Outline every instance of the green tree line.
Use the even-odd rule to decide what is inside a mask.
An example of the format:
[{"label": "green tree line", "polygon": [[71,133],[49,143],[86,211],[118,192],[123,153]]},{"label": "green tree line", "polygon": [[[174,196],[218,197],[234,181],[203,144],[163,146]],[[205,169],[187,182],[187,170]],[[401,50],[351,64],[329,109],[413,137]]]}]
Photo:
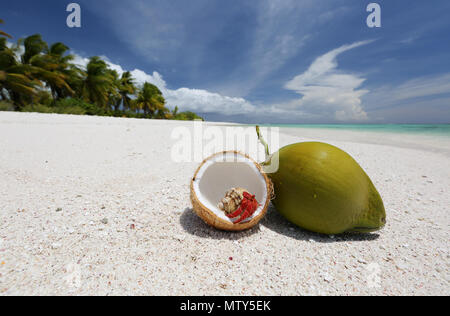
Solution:
[{"label": "green tree line", "polygon": [[[192,120],[201,118],[192,112],[179,112],[178,107],[171,111],[166,107],[166,102],[161,91],[153,84],[146,82],[140,87],[137,86],[130,72],[125,72],[121,75],[116,71],[109,68],[107,63],[99,57],[91,57],[85,69],[79,67],[73,63],[74,57],[69,51],[69,47],[59,41],[49,46],[38,33],[19,40],[13,45],[7,45],[12,36],[0,30],[0,110],[7,110],[33,112],[78,114],[167,119]],[[0,18],[0,24],[4,23]]]}]

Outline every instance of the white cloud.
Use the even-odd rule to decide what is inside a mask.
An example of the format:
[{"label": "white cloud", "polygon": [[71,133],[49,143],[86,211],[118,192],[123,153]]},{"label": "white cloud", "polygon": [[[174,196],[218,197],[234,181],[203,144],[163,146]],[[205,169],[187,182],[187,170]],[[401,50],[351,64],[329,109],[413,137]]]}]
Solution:
[{"label": "white cloud", "polygon": [[[244,97],[266,80],[275,72],[281,68],[301,51],[312,36],[310,30],[312,23],[305,22],[309,16],[313,15],[312,11],[317,5],[316,1],[306,0],[302,1],[294,0],[284,0],[280,1],[272,0],[260,0],[254,8],[255,26],[252,35],[252,40],[248,42],[244,52],[241,57],[241,64],[233,69],[230,76],[231,80],[225,80],[218,84],[220,91]],[[233,80],[237,77],[240,80]]]},{"label": "white cloud", "polygon": [[345,45],[331,51],[317,58],[304,73],[297,76],[285,84],[286,89],[294,91],[302,96],[300,99],[289,102],[280,106],[293,110],[297,110],[314,115],[319,115],[325,119],[333,118],[340,121],[362,121],[368,119],[367,114],[362,107],[361,97],[369,90],[359,89],[365,80],[357,75],[345,73],[338,70],[337,56],[349,50],[368,44],[373,41],[363,41],[354,43],[350,45]]},{"label": "white cloud", "polygon": [[[396,85],[386,85],[372,90],[364,99],[367,108],[369,112],[388,111],[394,112],[394,108],[408,109],[416,107],[419,104],[423,106],[423,111],[429,111],[433,107],[446,109],[449,105],[450,87],[450,72],[442,74],[418,77]],[[449,120],[448,108],[440,118],[446,117]],[[419,118],[424,116],[420,115]]]},{"label": "white cloud", "polygon": [[85,69],[87,65],[89,62],[89,58],[87,58],[83,57],[78,54],[74,52],[72,52],[74,59],[72,61],[73,64],[81,68]]},{"label": "white cloud", "polygon": [[[372,120],[387,123],[405,123],[428,124],[434,124],[438,123],[445,124],[450,124],[450,113],[449,109],[450,101],[450,94],[445,95],[440,95],[432,98],[416,99],[408,99],[407,101],[400,103],[387,103],[380,107],[370,109],[370,113]],[[375,95],[376,103],[374,104],[380,104]]]},{"label": "white cloud", "polygon": [[14,52],[17,59],[18,60],[20,60],[22,55],[24,54],[25,50],[24,46],[23,45],[19,45],[16,43],[12,43],[14,42],[7,41],[6,44],[7,47],[11,49],[16,50],[15,52]]},{"label": "white cloud", "polygon": [[226,96],[205,90],[188,88],[184,87],[174,90],[168,88],[166,83],[162,76],[156,71],[151,75],[150,75],[139,69],[134,69],[131,73],[137,84],[141,85],[145,82],[151,83],[157,86],[161,91],[166,99],[168,106],[172,108],[177,106],[182,110],[189,110],[204,113],[219,113],[225,115],[232,115],[242,113],[249,113],[255,110],[255,107],[249,102],[242,98],[238,98]]},{"label": "white cloud", "polygon": [[[137,86],[141,86],[146,82],[152,83],[160,89],[166,100],[169,108],[179,107],[181,111],[185,111],[189,110],[201,113],[218,113],[224,115],[230,115],[250,113],[256,110],[254,105],[242,98],[231,97],[212,92],[205,90],[188,88],[184,87],[175,90],[167,88],[167,84],[162,75],[155,71],[151,74],[147,74],[144,70],[137,69],[130,71],[134,79]],[[112,62],[105,56],[101,56],[112,70],[116,70],[120,76],[126,71],[119,65]],[[75,53],[74,63],[84,69],[90,60]]]},{"label": "white cloud", "polygon": [[145,82],[148,82],[155,85],[156,86],[164,93],[168,90],[166,86],[167,86],[166,83],[162,77],[159,73],[155,71],[150,75],[139,69],[134,69],[131,73],[135,81],[138,86],[142,86]]},{"label": "white cloud", "polygon": [[447,93],[450,93],[450,73],[445,73],[447,74],[423,77],[412,79],[396,87],[394,91],[392,91],[392,99],[396,101],[403,100],[420,97],[430,96]]},{"label": "white cloud", "polygon": [[205,90],[183,88],[175,90],[166,90],[168,103],[172,104],[172,106],[177,105],[183,110],[187,109],[202,113],[218,113],[226,115],[230,115],[250,113],[256,110],[254,105],[242,98],[223,96],[217,93],[213,93]]}]

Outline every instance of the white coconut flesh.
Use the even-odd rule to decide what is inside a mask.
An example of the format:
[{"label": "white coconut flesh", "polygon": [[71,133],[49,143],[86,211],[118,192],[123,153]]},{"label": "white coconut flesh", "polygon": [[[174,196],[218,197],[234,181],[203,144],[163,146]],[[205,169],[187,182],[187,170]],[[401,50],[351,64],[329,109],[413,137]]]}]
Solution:
[{"label": "white coconut flesh", "polygon": [[256,197],[259,206],[252,216],[241,222],[244,223],[259,215],[262,212],[268,198],[267,186],[264,177],[253,161],[241,154],[232,152],[227,152],[212,157],[201,166],[194,181],[193,186],[194,191],[197,198],[203,205],[220,218],[231,223],[238,220],[240,216],[233,219],[228,218],[222,210],[218,208],[218,204],[225,196],[227,191],[233,188],[243,188]]}]

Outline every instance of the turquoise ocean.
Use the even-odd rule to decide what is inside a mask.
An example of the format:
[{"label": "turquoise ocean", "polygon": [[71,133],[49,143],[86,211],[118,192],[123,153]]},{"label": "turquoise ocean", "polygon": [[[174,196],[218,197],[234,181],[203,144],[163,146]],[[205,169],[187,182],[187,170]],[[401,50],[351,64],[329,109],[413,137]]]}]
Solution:
[{"label": "turquoise ocean", "polygon": [[403,147],[443,153],[450,158],[450,124],[266,124],[261,127],[280,127],[284,133],[309,140],[313,140],[329,142],[336,141],[345,141],[361,143],[389,145],[396,147]]},{"label": "turquoise ocean", "polygon": [[418,134],[430,136],[443,136],[450,137],[450,124],[434,124],[436,125],[428,124],[264,124],[260,126],[271,126],[287,128],[309,128],[307,129],[315,128],[320,129],[345,130],[365,132],[378,132],[406,134]]}]

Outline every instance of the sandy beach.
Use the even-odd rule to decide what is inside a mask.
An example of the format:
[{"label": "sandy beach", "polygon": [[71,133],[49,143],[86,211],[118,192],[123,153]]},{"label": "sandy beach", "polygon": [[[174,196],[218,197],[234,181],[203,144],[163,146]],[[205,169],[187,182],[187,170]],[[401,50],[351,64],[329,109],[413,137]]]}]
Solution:
[{"label": "sandy beach", "polygon": [[313,129],[281,129],[280,145],[309,140],[320,140],[336,145],[351,154],[369,175],[383,198],[387,214],[387,226],[382,230],[373,234],[328,236],[307,232],[290,224],[272,208],[258,226],[244,232],[232,233],[218,231],[207,226],[192,211],[189,196],[189,181],[198,166],[198,162],[178,163],[171,160],[171,149],[174,143],[171,134],[174,128],[181,126],[191,129],[193,122],[145,120],[119,118],[0,112],[0,295],[311,295],[448,295],[450,291],[450,209],[450,138],[382,133],[359,134],[348,131]]}]

